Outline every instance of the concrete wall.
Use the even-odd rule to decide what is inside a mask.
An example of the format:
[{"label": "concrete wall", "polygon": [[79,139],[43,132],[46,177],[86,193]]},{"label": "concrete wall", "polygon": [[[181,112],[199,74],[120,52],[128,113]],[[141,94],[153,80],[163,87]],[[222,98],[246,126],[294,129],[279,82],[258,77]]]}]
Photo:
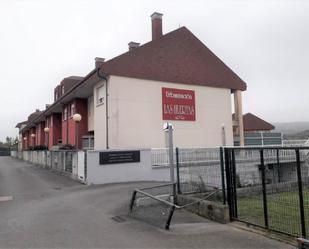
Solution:
[{"label": "concrete wall", "polygon": [[93,94],[94,98],[93,102],[94,104],[94,141],[94,145],[95,149],[107,149],[106,138],[106,99],[104,99],[104,103],[102,104],[98,104],[97,101],[97,91],[98,87],[103,86],[104,88],[104,93],[106,93],[106,83],[105,81],[101,81],[94,86],[94,90]]},{"label": "concrete wall", "polygon": [[[62,172],[68,174],[72,178],[79,181],[84,182],[85,180],[85,152],[81,151],[75,152],[77,151],[25,151],[19,152],[15,151],[11,151],[11,156],[34,164],[42,166],[44,168],[50,169],[56,171]],[[72,155],[72,160],[68,160],[69,153]]]},{"label": "concrete wall", "polygon": [[153,168],[151,164],[151,149],[140,149],[140,163],[131,163],[113,164],[99,165],[99,153],[104,151],[87,151],[87,184],[97,184],[114,183],[121,182],[144,181],[169,181],[170,175],[169,168],[164,167],[158,168]]},{"label": "concrete wall", "polygon": [[[110,76],[107,87],[108,97],[108,134],[109,146],[111,149],[126,148],[135,148],[166,147],[166,141],[162,126],[165,120],[162,120],[162,87],[193,90],[195,91],[196,121],[171,121],[175,129],[175,136],[174,138],[175,146],[184,147],[212,147],[222,145],[222,132],[221,127],[224,122],[226,129],[226,137],[227,145],[233,145],[232,126],[231,96],[230,89],[224,89],[192,85],[176,84],[154,81],[129,78],[114,76]],[[95,107],[94,127],[95,129],[95,149],[106,149],[106,129],[105,125],[106,119],[106,103]],[[96,96],[93,101],[96,102]]]},{"label": "concrete wall", "polygon": [[88,132],[90,131],[94,131],[94,97],[92,96],[88,98],[88,105],[87,103],[88,109],[88,114],[87,112],[88,120]]}]

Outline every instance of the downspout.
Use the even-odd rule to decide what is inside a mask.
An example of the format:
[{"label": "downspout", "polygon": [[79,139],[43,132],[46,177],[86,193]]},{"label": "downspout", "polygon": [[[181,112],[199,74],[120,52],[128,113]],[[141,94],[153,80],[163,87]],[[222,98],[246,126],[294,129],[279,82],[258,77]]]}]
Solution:
[{"label": "downspout", "polygon": [[98,67],[97,70],[97,75],[100,79],[104,79],[106,82],[106,97],[105,95],[106,102],[105,106],[106,110],[106,149],[109,149],[109,135],[108,130],[109,132],[108,126],[109,128],[108,123],[108,117],[109,119],[108,114],[108,83],[107,85],[108,80],[106,76],[104,74],[100,74],[100,67]]}]

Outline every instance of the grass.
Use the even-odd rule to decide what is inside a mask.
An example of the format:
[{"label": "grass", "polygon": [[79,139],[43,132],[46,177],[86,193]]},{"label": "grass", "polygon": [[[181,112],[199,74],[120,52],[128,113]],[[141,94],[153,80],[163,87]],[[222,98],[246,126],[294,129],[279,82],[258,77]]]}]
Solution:
[{"label": "grass", "polygon": [[[296,191],[294,192],[285,192],[273,194],[267,194],[267,204],[269,223],[269,228],[273,230],[290,234],[296,236],[301,236],[301,224],[299,204],[299,195]],[[237,204],[238,218],[239,220],[262,226],[265,226],[264,220],[263,201],[262,194],[258,196],[250,197],[239,197],[237,200]],[[306,232],[309,237],[309,190],[303,191],[304,197],[304,206],[306,226]]]}]

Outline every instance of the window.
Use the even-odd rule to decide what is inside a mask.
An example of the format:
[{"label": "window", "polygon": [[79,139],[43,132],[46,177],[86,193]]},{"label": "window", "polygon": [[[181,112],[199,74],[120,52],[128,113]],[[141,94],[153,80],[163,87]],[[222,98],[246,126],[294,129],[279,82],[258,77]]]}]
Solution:
[{"label": "window", "polygon": [[99,105],[104,104],[104,85],[100,85],[102,86],[98,86],[96,89],[96,104]]},{"label": "window", "polygon": [[62,95],[64,95],[65,91],[64,85],[63,87],[62,85],[61,90]]},{"label": "window", "polygon": [[75,105],[73,104],[71,104],[71,111],[70,116],[73,116],[75,113]]},{"label": "window", "polygon": [[56,91],[55,94],[55,101],[57,101],[58,97],[58,91]]}]

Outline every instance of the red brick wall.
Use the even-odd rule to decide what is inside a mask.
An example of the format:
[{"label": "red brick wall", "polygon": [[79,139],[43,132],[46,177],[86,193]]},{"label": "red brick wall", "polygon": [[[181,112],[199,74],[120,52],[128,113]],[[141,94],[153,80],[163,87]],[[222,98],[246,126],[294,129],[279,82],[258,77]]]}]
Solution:
[{"label": "red brick wall", "polygon": [[34,147],[32,146],[36,146],[36,139],[34,136],[34,138],[30,135],[32,134],[36,134],[36,128],[34,127],[30,129],[29,138],[29,146]]},{"label": "red brick wall", "polygon": [[[63,144],[67,143],[76,146],[76,124],[72,118],[75,113],[79,113],[82,117],[82,119],[79,125],[78,140],[78,148],[81,149],[82,147],[82,136],[87,135],[88,133],[88,126],[87,107],[88,103],[87,99],[76,99],[74,100],[63,107],[63,115],[64,113],[64,109],[67,108],[68,112],[68,116],[67,120],[62,119],[62,138]],[[74,114],[71,109],[72,104],[74,104],[74,110],[75,108]]]},{"label": "red brick wall", "polygon": [[36,129],[36,145],[45,145],[45,135],[44,130],[45,126],[45,122],[39,122],[41,123],[37,124]]},{"label": "red brick wall", "polygon": [[49,149],[58,144],[58,140],[62,138],[62,123],[61,116],[63,116],[59,113],[55,113],[48,117],[49,121],[49,130],[50,128],[49,135],[49,140],[48,144]]},{"label": "red brick wall", "polygon": [[75,103],[76,112],[82,115],[82,119],[79,125],[79,126],[78,146],[80,150],[82,147],[82,136],[87,135],[88,135],[88,103],[87,99],[77,99]]},{"label": "red brick wall", "polygon": [[[23,133],[22,134],[22,150],[28,150],[29,148],[29,133],[28,131]],[[27,140],[24,140],[24,138],[27,138]]]}]

